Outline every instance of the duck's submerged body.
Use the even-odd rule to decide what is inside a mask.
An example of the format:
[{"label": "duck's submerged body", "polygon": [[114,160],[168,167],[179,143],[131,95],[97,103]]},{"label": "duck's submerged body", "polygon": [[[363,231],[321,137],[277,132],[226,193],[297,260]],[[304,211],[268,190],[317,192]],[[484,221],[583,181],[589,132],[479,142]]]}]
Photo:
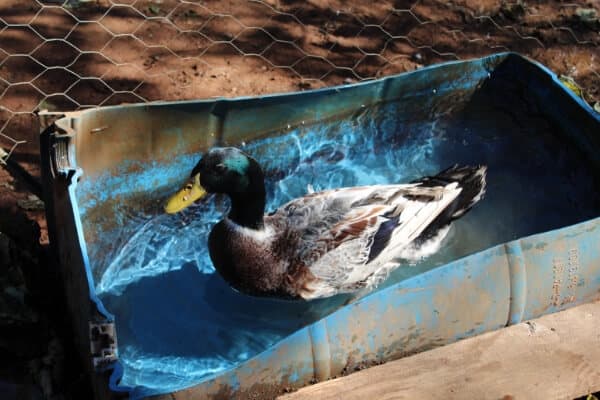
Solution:
[{"label": "duck's submerged body", "polygon": [[232,194],[232,213],[214,227],[209,237],[209,250],[214,266],[228,283],[240,291],[253,295],[289,298],[313,299],[373,288],[386,279],[392,270],[408,262],[413,262],[436,252],[452,221],[467,212],[485,193],[485,167],[453,167],[433,177],[427,177],[408,184],[367,186],[336,189],[307,195],[287,203],[271,214],[257,219],[243,213],[240,209],[246,197],[248,204],[254,204],[257,196],[264,196],[262,192],[244,191]]}]

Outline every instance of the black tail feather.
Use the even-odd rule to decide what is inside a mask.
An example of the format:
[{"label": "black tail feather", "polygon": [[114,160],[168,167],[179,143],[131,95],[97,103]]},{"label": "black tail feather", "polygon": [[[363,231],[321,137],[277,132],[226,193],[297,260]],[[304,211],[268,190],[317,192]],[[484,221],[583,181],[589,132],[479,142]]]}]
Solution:
[{"label": "black tail feather", "polygon": [[461,217],[473,207],[476,203],[482,199],[485,193],[486,185],[486,166],[461,166],[455,165],[431,177],[424,177],[411,183],[419,183],[423,186],[431,187],[434,186],[445,186],[454,182],[462,189],[459,195],[421,234],[414,242],[422,243],[434,237],[439,231],[447,226],[454,220]]}]

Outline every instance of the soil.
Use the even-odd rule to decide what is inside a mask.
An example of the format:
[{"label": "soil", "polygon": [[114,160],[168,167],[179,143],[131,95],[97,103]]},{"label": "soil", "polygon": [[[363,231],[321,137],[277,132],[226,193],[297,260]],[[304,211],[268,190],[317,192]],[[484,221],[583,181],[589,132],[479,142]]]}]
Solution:
[{"label": "soil", "polygon": [[[220,96],[230,97],[302,90],[353,82],[409,71],[434,63],[478,57],[501,51],[515,51],[541,62],[560,75],[569,76],[582,90],[582,97],[592,105],[600,101],[600,0],[572,1],[412,0],[379,1],[302,0],[210,0],[182,3],[176,0],[69,0],[65,1],[43,0],[4,0],[0,12],[0,133],[27,143],[18,145],[7,166],[0,166],[0,355],[0,398],[88,398],[70,353],[69,331],[60,315],[61,297],[52,291],[52,266],[48,264],[48,239],[41,195],[37,110],[70,110],[84,107],[145,101],[193,99]],[[9,150],[14,143],[0,134],[0,147]]]},{"label": "soil", "polygon": [[[193,99],[220,96],[230,97],[301,90],[346,83],[408,71],[438,62],[472,58],[508,50],[521,53],[541,62],[557,73],[573,78],[591,105],[600,101],[600,0],[565,2],[561,1],[421,0],[401,0],[376,2],[329,0],[264,0],[249,2],[242,0],[210,0],[182,3],[178,0],[45,0],[4,0],[0,15],[5,22],[13,24],[27,23],[31,26],[8,26],[0,34],[0,90],[7,89],[0,97],[0,125],[2,132],[15,139],[28,141],[18,147],[14,158],[26,169],[37,175],[37,118],[32,113],[39,109],[66,110],[84,107],[146,101]],[[51,5],[65,1],[66,6],[41,8],[40,3]],[[0,137],[0,145],[7,148],[12,144]]]}]

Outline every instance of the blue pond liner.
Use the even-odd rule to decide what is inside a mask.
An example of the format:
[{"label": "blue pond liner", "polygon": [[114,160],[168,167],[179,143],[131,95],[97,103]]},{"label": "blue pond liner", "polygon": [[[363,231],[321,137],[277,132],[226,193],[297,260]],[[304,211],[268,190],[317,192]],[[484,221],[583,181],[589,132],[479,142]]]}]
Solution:
[{"label": "blue pond liner", "polygon": [[[251,98],[111,107],[44,117],[49,127],[42,135],[42,151],[49,230],[63,275],[79,350],[99,397],[111,397],[111,391],[128,392],[132,398],[168,393],[176,398],[273,397],[284,390],[352,371],[358,367],[390,360],[597,298],[600,290],[600,197],[596,190],[600,176],[600,119],[588,105],[570,92],[546,68],[514,54],[500,54],[477,60],[449,63],[371,82],[300,93]],[[236,145],[258,158],[266,172],[269,210],[305,193],[309,184],[318,190],[335,187],[408,181],[458,163],[489,165],[487,198],[454,225],[441,252],[417,264],[402,266],[376,291],[364,297],[340,296],[306,304],[248,297],[231,290],[215,272],[206,255],[206,234],[227,208],[227,200],[218,197],[179,216],[163,215],[160,207],[166,196],[185,180],[202,151],[214,145]],[[114,367],[109,383],[104,372],[106,368]]]}]

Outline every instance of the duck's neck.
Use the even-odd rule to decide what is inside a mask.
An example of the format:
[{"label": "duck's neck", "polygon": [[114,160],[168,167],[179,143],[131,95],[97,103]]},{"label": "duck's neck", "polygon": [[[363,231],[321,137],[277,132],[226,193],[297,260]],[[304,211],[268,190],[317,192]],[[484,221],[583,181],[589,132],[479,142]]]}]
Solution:
[{"label": "duck's neck", "polygon": [[259,230],[263,228],[264,224],[263,215],[264,217],[265,201],[266,195],[263,188],[262,192],[248,192],[230,195],[231,201],[231,209],[228,216],[229,219],[237,224],[247,228]]},{"label": "duck's neck", "polygon": [[231,200],[231,208],[228,218],[237,224],[252,229],[262,229],[264,226],[264,215],[266,200],[266,194],[264,180],[264,176],[262,170],[256,161],[251,160],[247,176],[249,180],[248,189],[244,191],[235,193],[229,193]]}]

